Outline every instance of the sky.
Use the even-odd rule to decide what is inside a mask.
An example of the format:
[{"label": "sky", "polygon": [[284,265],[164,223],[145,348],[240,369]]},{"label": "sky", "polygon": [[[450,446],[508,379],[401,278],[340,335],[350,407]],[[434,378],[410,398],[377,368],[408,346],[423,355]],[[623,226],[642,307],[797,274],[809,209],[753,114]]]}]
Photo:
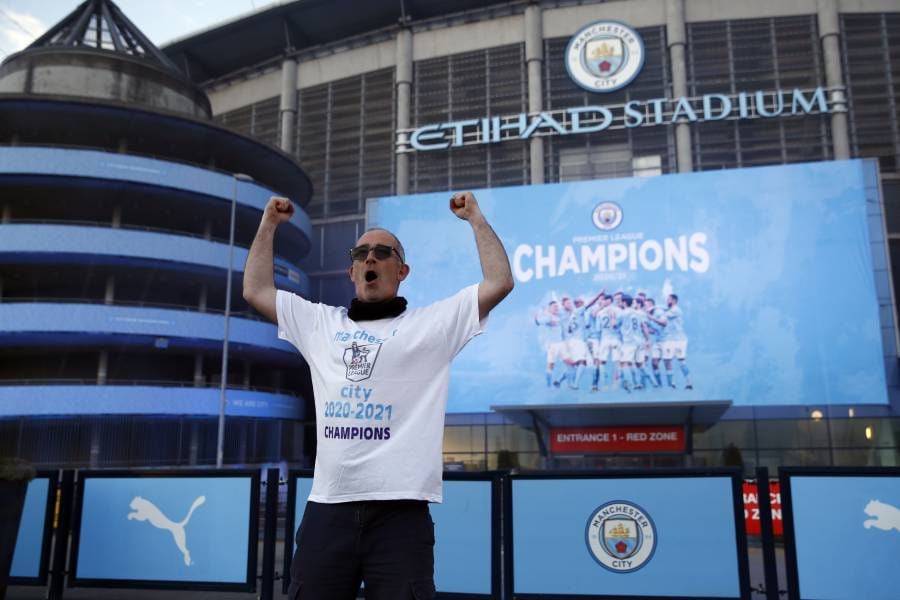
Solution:
[{"label": "sky", "polygon": [[[130,20],[159,48],[170,42],[233,19],[288,0],[116,0],[114,1]],[[23,49],[81,4],[81,0],[0,0],[0,62],[10,55]]]}]

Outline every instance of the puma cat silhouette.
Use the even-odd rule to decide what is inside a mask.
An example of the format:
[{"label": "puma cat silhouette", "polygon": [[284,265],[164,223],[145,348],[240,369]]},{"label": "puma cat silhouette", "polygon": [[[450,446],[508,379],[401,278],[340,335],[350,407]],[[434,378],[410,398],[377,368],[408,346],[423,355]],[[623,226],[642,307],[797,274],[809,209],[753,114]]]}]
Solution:
[{"label": "puma cat silhouette", "polygon": [[191,506],[186,517],[180,522],[173,522],[160,511],[152,502],[137,495],[128,506],[134,511],[127,515],[128,520],[147,521],[156,528],[166,530],[170,532],[179,551],[183,554],[185,565],[189,566],[193,564],[186,543],[185,527],[190,519],[194,511],[206,501],[206,496],[198,496]]},{"label": "puma cat silhouette", "polygon": [[863,526],[867,529],[874,527],[885,531],[889,531],[893,529],[900,531],[900,509],[891,505],[875,500],[870,500],[864,509],[865,513],[872,518],[864,521]]}]

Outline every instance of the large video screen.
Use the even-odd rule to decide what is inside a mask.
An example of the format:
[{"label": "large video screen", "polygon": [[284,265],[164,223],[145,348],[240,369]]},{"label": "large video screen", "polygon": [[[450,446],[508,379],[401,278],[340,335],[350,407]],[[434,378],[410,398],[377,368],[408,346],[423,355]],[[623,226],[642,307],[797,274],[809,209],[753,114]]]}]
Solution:
[{"label": "large video screen", "polygon": [[10,573],[14,583],[42,583],[46,572],[49,549],[48,510],[49,495],[51,488],[51,477],[37,477],[28,483],[25,501],[19,527]]},{"label": "large video screen", "polygon": [[512,481],[513,592],[517,595],[632,597],[741,598],[748,582],[742,508],[735,503],[740,493],[737,480],[729,476],[670,476],[658,477],[563,478],[559,477],[516,479]]},{"label": "large video screen", "polygon": [[255,588],[258,493],[258,474],[244,472],[238,474],[198,476],[98,475],[87,474],[83,479],[78,501],[74,573],[76,585],[113,585],[117,587],[168,587],[182,589],[220,589],[251,590]]},{"label": "large video screen", "polygon": [[[862,161],[842,161],[697,173],[475,190],[481,209],[507,248],[516,288],[492,313],[486,332],[469,343],[454,361],[448,409],[452,412],[479,412],[501,405],[730,400],[736,405],[781,405],[887,403],[882,336],[873,260],[884,270],[885,257],[875,163]],[[449,192],[374,199],[369,204],[368,225],[391,229],[404,245],[411,273],[399,290],[414,307],[440,299],[483,279],[471,229],[448,210]]]},{"label": "large video screen", "polygon": [[788,578],[797,599],[862,598],[868,600],[894,600],[900,596],[900,571],[897,566],[900,555],[900,469],[893,469],[891,474],[874,475],[827,473],[791,473],[787,470],[781,474],[788,477],[789,497],[785,512],[785,533],[794,549],[793,556],[788,557]]}]

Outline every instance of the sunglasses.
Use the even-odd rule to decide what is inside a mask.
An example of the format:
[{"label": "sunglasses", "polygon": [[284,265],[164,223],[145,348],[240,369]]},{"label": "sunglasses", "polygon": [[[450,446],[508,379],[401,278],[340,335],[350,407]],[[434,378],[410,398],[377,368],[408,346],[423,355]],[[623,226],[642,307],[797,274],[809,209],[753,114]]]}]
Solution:
[{"label": "sunglasses", "polygon": [[396,254],[402,264],[404,262],[402,257],[397,249],[391,246],[380,244],[372,246],[364,244],[350,248],[350,256],[353,261],[362,261],[366,259],[371,251],[377,260],[384,260],[390,257],[392,252]]}]

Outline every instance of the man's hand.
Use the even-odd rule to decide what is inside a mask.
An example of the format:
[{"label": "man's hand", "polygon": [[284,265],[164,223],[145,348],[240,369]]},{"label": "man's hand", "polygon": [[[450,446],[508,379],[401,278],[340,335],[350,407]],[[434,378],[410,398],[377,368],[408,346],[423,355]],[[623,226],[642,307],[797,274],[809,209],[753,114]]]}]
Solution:
[{"label": "man's hand", "polygon": [[271,196],[264,209],[263,220],[268,221],[277,226],[290,220],[295,211],[291,202],[287,197]]},{"label": "man's hand", "polygon": [[450,209],[458,218],[474,223],[475,221],[483,218],[480,208],[472,192],[467,191],[465,192],[456,192],[450,199]]}]

